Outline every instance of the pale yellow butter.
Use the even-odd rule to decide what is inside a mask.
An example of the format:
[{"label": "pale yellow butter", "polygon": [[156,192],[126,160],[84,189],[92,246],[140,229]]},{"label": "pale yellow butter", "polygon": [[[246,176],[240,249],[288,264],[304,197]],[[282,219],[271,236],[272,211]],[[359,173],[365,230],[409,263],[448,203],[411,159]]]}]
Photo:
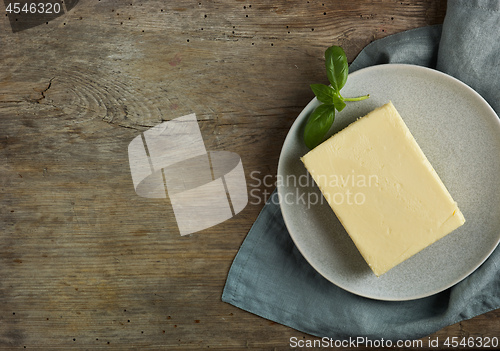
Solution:
[{"label": "pale yellow butter", "polygon": [[392,103],[388,103],[356,121],[315,148],[301,158],[305,166],[365,260],[377,276],[381,275],[464,224],[466,220],[443,183],[422,151]]}]

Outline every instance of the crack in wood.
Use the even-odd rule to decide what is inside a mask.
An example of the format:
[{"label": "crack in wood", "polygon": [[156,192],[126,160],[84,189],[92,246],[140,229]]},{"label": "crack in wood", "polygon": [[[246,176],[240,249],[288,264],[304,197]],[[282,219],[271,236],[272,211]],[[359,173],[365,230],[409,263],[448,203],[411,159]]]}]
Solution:
[{"label": "crack in wood", "polygon": [[49,82],[46,88],[41,91],[40,90],[41,97],[35,100],[36,103],[40,104],[42,100],[46,98],[45,94],[51,87],[53,79],[55,79],[55,77],[52,77],[49,81]]}]

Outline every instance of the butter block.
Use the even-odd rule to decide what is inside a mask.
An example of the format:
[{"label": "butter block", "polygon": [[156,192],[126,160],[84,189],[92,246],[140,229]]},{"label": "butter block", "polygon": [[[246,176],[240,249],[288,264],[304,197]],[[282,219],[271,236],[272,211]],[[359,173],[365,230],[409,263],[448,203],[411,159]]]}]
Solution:
[{"label": "butter block", "polygon": [[465,223],[465,219],[457,205],[419,146],[391,101],[362,117],[306,154],[301,160],[365,260],[376,275],[379,276],[445,236]]}]

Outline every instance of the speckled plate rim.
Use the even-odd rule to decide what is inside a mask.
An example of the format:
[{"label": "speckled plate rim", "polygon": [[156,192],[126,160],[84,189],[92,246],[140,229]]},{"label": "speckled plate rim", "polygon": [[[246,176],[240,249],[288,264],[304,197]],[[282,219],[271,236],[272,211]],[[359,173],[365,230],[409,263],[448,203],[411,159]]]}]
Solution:
[{"label": "speckled plate rim", "polygon": [[[328,280],[343,289],[357,295],[364,297],[378,300],[393,301],[402,301],[413,300],[428,297],[443,291],[455,285],[467,277],[475,271],[484,263],[497,247],[500,241],[500,228],[498,228],[498,236],[495,243],[486,249],[476,265],[465,271],[455,280],[444,284],[440,287],[423,293],[412,294],[410,291],[406,296],[383,296],[359,291],[348,284],[344,284],[337,281],[319,264],[313,260],[302,250],[301,240],[297,234],[291,220],[290,216],[295,215],[288,211],[287,205],[280,200],[280,204],[284,221],[289,233],[297,248],[312,267]],[[350,74],[349,78],[359,75],[368,75],[377,70],[398,69],[402,69],[421,70],[422,74],[431,74],[447,80],[461,89],[465,89],[473,98],[481,100],[484,106],[483,107],[496,117],[500,129],[500,120],[489,104],[474,90],[464,83],[455,78],[444,73],[436,70],[424,67],[407,64],[382,64],[380,65],[372,66],[362,69]],[[319,103],[316,98],[313,98],[300,113],[291,127],[285,139],[281,152],[278,164],[278,177],[285,177],[288,175],[283,172],[283,158],[287,153],[293,141],[294,135],[302,126],[309,115]],[[280,199],[284,196],[284,187],[278,182],[277,187],[278,195]],[[301,162],[298,158],[296,162]]]}]

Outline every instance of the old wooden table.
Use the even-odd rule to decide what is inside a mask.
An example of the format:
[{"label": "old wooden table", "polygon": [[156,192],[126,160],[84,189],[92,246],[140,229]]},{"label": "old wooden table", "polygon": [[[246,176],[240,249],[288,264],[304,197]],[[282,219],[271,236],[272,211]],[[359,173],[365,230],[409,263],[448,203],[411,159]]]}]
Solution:
[{"label": "old wooden table", "polygon": [[[446,11],[446,0],[271,1],[213,0],[140,1],[85,0],[61,2],[62,16],[40,18],[29,14],[14,16],[1,15],[0,30],[0,348],[5,350],[132,349],[288,349],[290,337],[311,337],[243,311],[220,301],[229,266],[273,186],[267,183],[257,187],[250,175],[275,175],[281,145],[293,121],[312,96],[310,83],[325,82],[323,50],[331,44],[343,45],[350,61],[370,42],[396,32],[442,22]],[[241,156],[248,184],[259,189],[244,210],[230,220],[189,236],[180,236],[169,200],[138,197],[133,188],[127,153],[129,141],[150,127],[189,113],[196,113],[207,150],[230,150]],[[498,336],[500,314],[499,310],[447,327],[430,337],[444,339],[448,336]]]}]

